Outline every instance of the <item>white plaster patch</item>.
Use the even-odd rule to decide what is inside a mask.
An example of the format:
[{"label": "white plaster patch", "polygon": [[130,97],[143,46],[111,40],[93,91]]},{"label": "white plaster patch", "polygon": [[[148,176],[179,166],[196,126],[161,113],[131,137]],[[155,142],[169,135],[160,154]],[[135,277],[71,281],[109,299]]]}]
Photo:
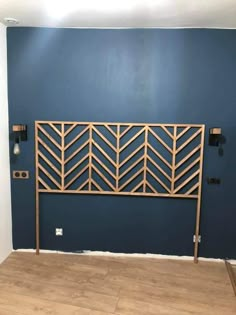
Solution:
[{"label": "white plaster patch", "polygon": [[[41,253],[61,254],[68,255],[73,255],[94,256],[102,256],[113,257],[138,258],[161,259],[176,260],[193,261],[193,256],[182,256],[170,255],[152,254],[148,253],[144,254],[136,253],[116,253],[112,252],[94,251],[86,250],[79,252],[67,252],[48,250],[40,250]],[[213,258],[199,257],[199,261],[214,262],[224,262],[224,259],[217,258]],[[13,251],[17,252],[26,252],[35,253],[35,249],[18,249]],[[228,260],[231,264],[236,264],[236,260]]]}]

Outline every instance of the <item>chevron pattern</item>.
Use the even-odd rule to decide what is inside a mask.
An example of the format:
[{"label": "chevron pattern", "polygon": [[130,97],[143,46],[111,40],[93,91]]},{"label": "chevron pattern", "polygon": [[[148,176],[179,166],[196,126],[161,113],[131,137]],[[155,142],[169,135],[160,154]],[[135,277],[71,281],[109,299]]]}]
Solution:
[{"label": "chevron pattern", "polygon": [[198,198],[200,192],[202,168],[204,125],[152,124],[104,123],[94,123],[39,121],[36,124],[36,179],[39,192],[80,193],[113,194],[172,197]]}]

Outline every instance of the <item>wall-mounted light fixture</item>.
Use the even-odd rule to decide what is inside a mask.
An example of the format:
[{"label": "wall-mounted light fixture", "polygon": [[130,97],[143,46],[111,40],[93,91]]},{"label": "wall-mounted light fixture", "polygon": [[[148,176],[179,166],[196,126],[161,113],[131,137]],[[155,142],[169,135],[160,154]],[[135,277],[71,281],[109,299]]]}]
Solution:
[{"label": "wall-mounted light fixture", "polygon": [[209,145],[212,146],[219,146],[221,142],[222,138],[222,132],[221,128],[215,127],[214,128],[210,128],[209,131]]},{"label": "wall-mounted light fixture", "polygon": [[27,125],[21,124],[17,124],[19,125],[13,125],[12,130],[14,134],[14,145],[13,152],[15,155],[19,155],[20,153],[20,141],[27,141]]}]

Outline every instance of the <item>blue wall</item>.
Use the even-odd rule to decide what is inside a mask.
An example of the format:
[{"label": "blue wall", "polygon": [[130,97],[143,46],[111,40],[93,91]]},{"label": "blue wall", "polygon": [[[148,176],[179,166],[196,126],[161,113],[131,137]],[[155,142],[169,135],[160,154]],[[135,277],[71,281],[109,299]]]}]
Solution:
[{"label": "blue wall", "polygon": [[[236,258],[236,209],[234,180],[236,173],[235,163],[236,145],[236,30],[163,30],[154,29],[136,30],[95,30],[24,28],[8,28],[9,111],[10,117],[10,126],[15,123],[26,123],[29,128],[29,141],[22,144],[22,154],[16,158],[11,154],[11,169],[30,169],[30,180],[24,181],[12,180],[13,228],[14,248],[33,248],[35,244],[34,142],[34,120],[41,120],[176,123],[206,123],[206,133],[210,127],[221,126],[226,139],[223,156],[218,156],[218,148],[208,146],[206,138],[204,169],[200,256],[209,257],[225,257]],[[192,255],[196,204],[194,200],[175,200],[171,199],[126,197],[49,195],[41,196],[41,248],[71,251],[88,250],[105,250],[117,252],[147,252],[169,254]],[[208,176],[221,178],[222,185],[207,185],[206,180]],[[55,227],[64,227],[64,238],[55,238]]]}]

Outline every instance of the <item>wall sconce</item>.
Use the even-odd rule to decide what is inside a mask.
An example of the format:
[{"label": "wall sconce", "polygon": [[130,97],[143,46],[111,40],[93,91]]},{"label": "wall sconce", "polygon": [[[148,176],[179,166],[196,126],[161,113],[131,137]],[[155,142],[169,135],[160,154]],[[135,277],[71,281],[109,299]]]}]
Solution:
[{"label": "wall sconce", "polygon": [[212,146],[219,146],[221,142],[222,138],[222,133],[221,128],[216,127],[214,128],[210,128],[209,131],[209,145]]},{"label": "wall sconce", "polygon": [[14,145],[13,152],[15,155],[19,155],[20,153],[20,141],[27,141],[27,125],[19,124],[17,125],[13,125],[12,130],[14,134]]}]

